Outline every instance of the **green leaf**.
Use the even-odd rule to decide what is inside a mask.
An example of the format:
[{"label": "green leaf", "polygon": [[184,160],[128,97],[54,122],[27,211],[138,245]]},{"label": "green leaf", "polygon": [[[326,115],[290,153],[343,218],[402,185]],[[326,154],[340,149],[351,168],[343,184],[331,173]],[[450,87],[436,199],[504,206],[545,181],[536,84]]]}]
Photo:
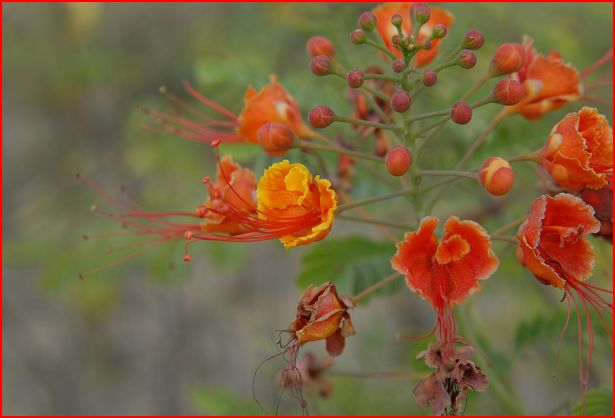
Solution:
[{"label": "green leaf", "polygon": [[[395,252],[395,246],[387,241],[376,241],[357,236],[347,238],[326,240],[314,246],[301,260],[301,270],[296,280],[297,286],[303,290],[311,284],[316,285],[329,281],[334,281],[340,293],[354,295],[364,290],[392,273],[390,261]],[[384,287],[376,294],[391,293],[397,291],[404,285],[402,279]]]},{"label": "green leaf", "polygon": [[573,415],[578,416],[612,416],[612,391],[605,389],[594,389],[588,391],[584,409],[581,401],[573,409]]}]

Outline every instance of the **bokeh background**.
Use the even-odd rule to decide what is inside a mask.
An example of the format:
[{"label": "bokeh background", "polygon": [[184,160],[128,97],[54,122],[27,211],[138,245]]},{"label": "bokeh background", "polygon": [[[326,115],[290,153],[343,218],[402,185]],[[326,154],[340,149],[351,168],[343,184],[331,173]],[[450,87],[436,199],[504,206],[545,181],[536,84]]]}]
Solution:
[{"label": "bokeh background", "polygon": [[[100,196],[73,178],[78,170],[112,191],[125,184],[129,194],[152,210],[189,210],[206,197],[199,179],[215,169],[208,147],[144,131],[138,126],[140,105],[165,109],[165,100],[156,92],[161,84],[181,92],[181,80],[189,80],[217,101],[238,112],[246,85],[263,86],[269,73],[276,73],[306,114],[311,106],[326,102],[342,113],[350,113],[341,80],[312,76],[304,44],[311,35],[324,34],[334,41],[343,64],[354,68],[381,61],[377,54],[346,41],[360,13],[373,4],[59,4],[3,4],[3,284],[3,414],[238,414],[261,413],[252,396],[252,374],[260,361],[277,352],[270,335],[292,321],[300,289],[296,284],[308,247],[285,252],[278,243],[202,245],[193,249],[194,262],[183,264],[181,246],[169,246],[80,281],[77,275],[123,255],[122,251],[106,254],[105,249],[122,244],[116,240],[82,240],[82,234],[115,231],[118,227],[89,212],[90,203],[101,203]],[[487,392],[469,398],[467,414],[570,414],[579,398],[575,325],[570,326],[557,364],[554,353],[566,313],[558,291],[540,285],[516,263],[512,246],[495,244],[503,265],[460,312],[462,330],[487,354],[475,360],[498,380]],[[312,414],[421,414],[410,393],[418,377],[428,369],[413,358],[427,343],[394,342],[394,334],[417,335],[431,328],[434,318],[429,306],[401,285],[352,312],[358,334],[347,341],[347,350],[326,376],[335,387],[328,400],[307,394]],[[477,27],[487,39],[474,71],[451,70],[421,101],[426,109],[442,109],[480,77],[498,43],[520,40],[525,33],[534,37],[539,50],[556,49],[579,69],[585,69],[612,46],[612,9],[610,3],[444,4],[457,18],[442,49],[451,49],[467,28]],[[521,164],[513,194],[494,201],[474,185],[460,183],[444,196],[434,213],[478,219],[490,230],[522,215],[539,191],[533,167]],[[558,118],[582,105],[576,102],[534,123],[516,117],[503,123],[475,158],[477,163],[490,154],[512,155],[539,147]],[[447,127],[424,154],[424,167],[450,167],[498,109],[484,107],[467,127]],[[611,349],[599,326],[591,382],[597,411],[609,413],[612,374]],[[258,398],[270,410],[278,393],[274,379],[283,364],[273,361],[261,368],[254,382]],[[587,81],[602,83],[589,93],[611,121],[611,68],[609,64]],[[598,254],[594,283],[611,288],[612,246],[604,240],[592,239]],[[381,241],[376,228],[339,221],[326,242],[358,235]],[[259,170],[271,161],[252,146],[233,147],[235,157]],[[377,216],[403,220],[408,216],[404,199],[371,208]],[[353,277],[377,278],[368,265],[343,270],[341,287],[351,291]],[[359,176],[353,193],[358,197],[378,193],[373,180]],[[298,406],[288,394],[281,404],[281,413],[300,413]],[[327,132],[353,138],[348,127],[334,127]],[[305,348],[322,356],[322,345],[317,343]]]}]

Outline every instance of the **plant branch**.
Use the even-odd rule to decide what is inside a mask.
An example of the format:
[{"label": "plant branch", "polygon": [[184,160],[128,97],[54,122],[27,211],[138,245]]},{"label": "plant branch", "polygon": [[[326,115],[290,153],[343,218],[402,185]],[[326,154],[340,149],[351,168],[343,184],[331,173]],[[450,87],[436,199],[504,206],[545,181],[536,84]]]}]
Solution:
[{"label": "plant branch", "polygon": [[354,297],[352,298],[355,304],[357,304],[367,297],[367,296],[383,287],[392,282],[399,277],[401,277],[401,274],[396,272],[390,275],[369,287]]}]

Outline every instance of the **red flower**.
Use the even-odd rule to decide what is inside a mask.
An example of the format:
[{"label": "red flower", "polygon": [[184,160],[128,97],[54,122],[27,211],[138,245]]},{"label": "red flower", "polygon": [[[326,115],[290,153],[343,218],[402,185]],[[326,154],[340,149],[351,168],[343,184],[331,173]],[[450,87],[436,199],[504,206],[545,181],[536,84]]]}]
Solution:
[{"label": "red flower", "polygon": [[525,58],[521,69],[511,76],[525,85],[525,97],[520,103],[510,108],[509,112],[516,112],[528,119],[536,119],[551,111],[559,108],[569,101],[580,99],[582,92],[581,78],[576,68],[564,62],[559,53],[552,50],[546,57],[538,53],[533,47],[533,39],[526,36],[523,40],[523,46],[525,50]]},{"label": "red flower", "polygon": [[[398,33],[396,28],[391,22],[391,17],[396,14],[403,16],[402,29],[406,35],[412,34],[413,28],[410,19],[410,14],[411,2],[405,2],[403,3],[387,3],[373,9],[372,12],[377,18],[377,29],[384,43],[389,50],[399,57],[402,57],[402,52],[393,45],[391,38]],[[431,35],[432,30],[435,25],[440,24],[450,27],[454,19],[452,15],[447,11],[434,7],[430,7],[430,17],[428,21],[422,25],[418,35],[417,44],[419,45]],[[422,67],[434,60],[438,53],[441,39],[433,39],[431,49],[419,51],[414,57],[416,67]]]},{"label": "red flower", "polygon": [[558,185],[570,190],[585,188],[599,189],[605,186],[608,178],[612,177],[613,167],[613,132],[606,118],[598,113],[596,108],[583,107],[579,112],[568,114],[553,128],[541,154],[541,163]]},{"label": "red flower", "polygon": [[541,283],[562,289],[568,306],[568,316],[562,332],[562,338],[570,318],[571,307],[573,305],[578,318],[579,334],[579,349],[582,350],[581,308],[585,311],[588,343],[587,363],[586,373],[583,372],[583,363],[580,364],[580,379],[583,395],[586,392],[593,348],[593,333],[592,322],[589,315],[589,306],[595,310],[607,332],[611,335],[611,330],[606,322],[605,315],[612,315],[612,303],[604,299],[598,292],[613,293],[611,291],[586,283],[591,275],[595,259],[593,248],[585,236],[600,230],[600,224],[594,217],[594,210],[579,198],[570,194],[562,193],[554,197],[542,195],[532,204],[528,218],[520,227],[517,234],[518,241],[517,256],[521,264],[528,268]]},{"label": "red flower", "polygon": [[417,231],[406,234],[403,241],[397,244],[398,251],[392,260],[392,265],[395,270],[405,275],[407,285],[433,306],[438,316],[437,327],[439,340],[444,343],[453,344],[456,338],[455,324],[451,309],[456,305],[463,302],[470,294],[479,288],[479,281],[487,278],[494,273],[500,263],[492,250],[489,237],[484,229],[478,224],[472,221],[461,221],[453,215],[446,222],[444,226],[445,233],[440,242],[433,233],[439,222],[438,217],[424,217]]},{"label": "red flower", "polygon": [[147,109],[143,111],[158,120],[159,125],[146,125],[145,128],[152,131],[173,134],[195,142],[211,143],[215,141],[228,142],[243,142],[258,143],[257,132],[262,125],[269,122],[276,122],[285,124],[297,135],[301,137],[311,137],[313,133],[304,122],[296,102],[279,82],[275,76],[271,74],[269,84],[258,91],[249,85],[244,97],[244,107],[240,114],[236,115],[231,111],[207,98],[197,91],[188,83],[184,81],[184,87],[187,93],[203,105],[223,118],[217,119],[204,113],[200,110],[169,92],[164,88],[160,90],[176,105],[169,114]]}]

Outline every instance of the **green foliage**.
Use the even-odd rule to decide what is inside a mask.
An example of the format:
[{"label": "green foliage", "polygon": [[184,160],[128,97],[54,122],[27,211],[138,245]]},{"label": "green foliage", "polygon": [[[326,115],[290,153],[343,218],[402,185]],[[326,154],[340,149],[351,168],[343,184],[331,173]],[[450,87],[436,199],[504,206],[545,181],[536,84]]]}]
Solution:
[{"label": "green foliage", "polygon": [[[353,295],[358,293],[391,274],[390,260],[395,251],[395,247],[388,241],[376,241],[360,236],[337,239],[330,238],[314,246],[301,260],[301,270],[296,280],[297,285],[301,290],[312,284],[316,285],[329,281],[334,281],[341,294],[347,293]],[[375,294],[393,293],[403,287],[403,281],[399,280],[394,283],[386,286]]]},{"label": "green foliage", "polygon": [[605,389],[594,389],[588,391],[584,409],[581,401],[573,409],[573,415],[578,416],[612,416],[612,405],[613,401],[612,396],[612,391]]},{"label": "green foliage", "polygon": [[217,388],[213,389],[195,389],[191,394],[190,399],[191,403],[199,414],[210,415],[256,415],[261,413],[257,404],[251,399],[240,396],[229,390],[222,388]]}]

